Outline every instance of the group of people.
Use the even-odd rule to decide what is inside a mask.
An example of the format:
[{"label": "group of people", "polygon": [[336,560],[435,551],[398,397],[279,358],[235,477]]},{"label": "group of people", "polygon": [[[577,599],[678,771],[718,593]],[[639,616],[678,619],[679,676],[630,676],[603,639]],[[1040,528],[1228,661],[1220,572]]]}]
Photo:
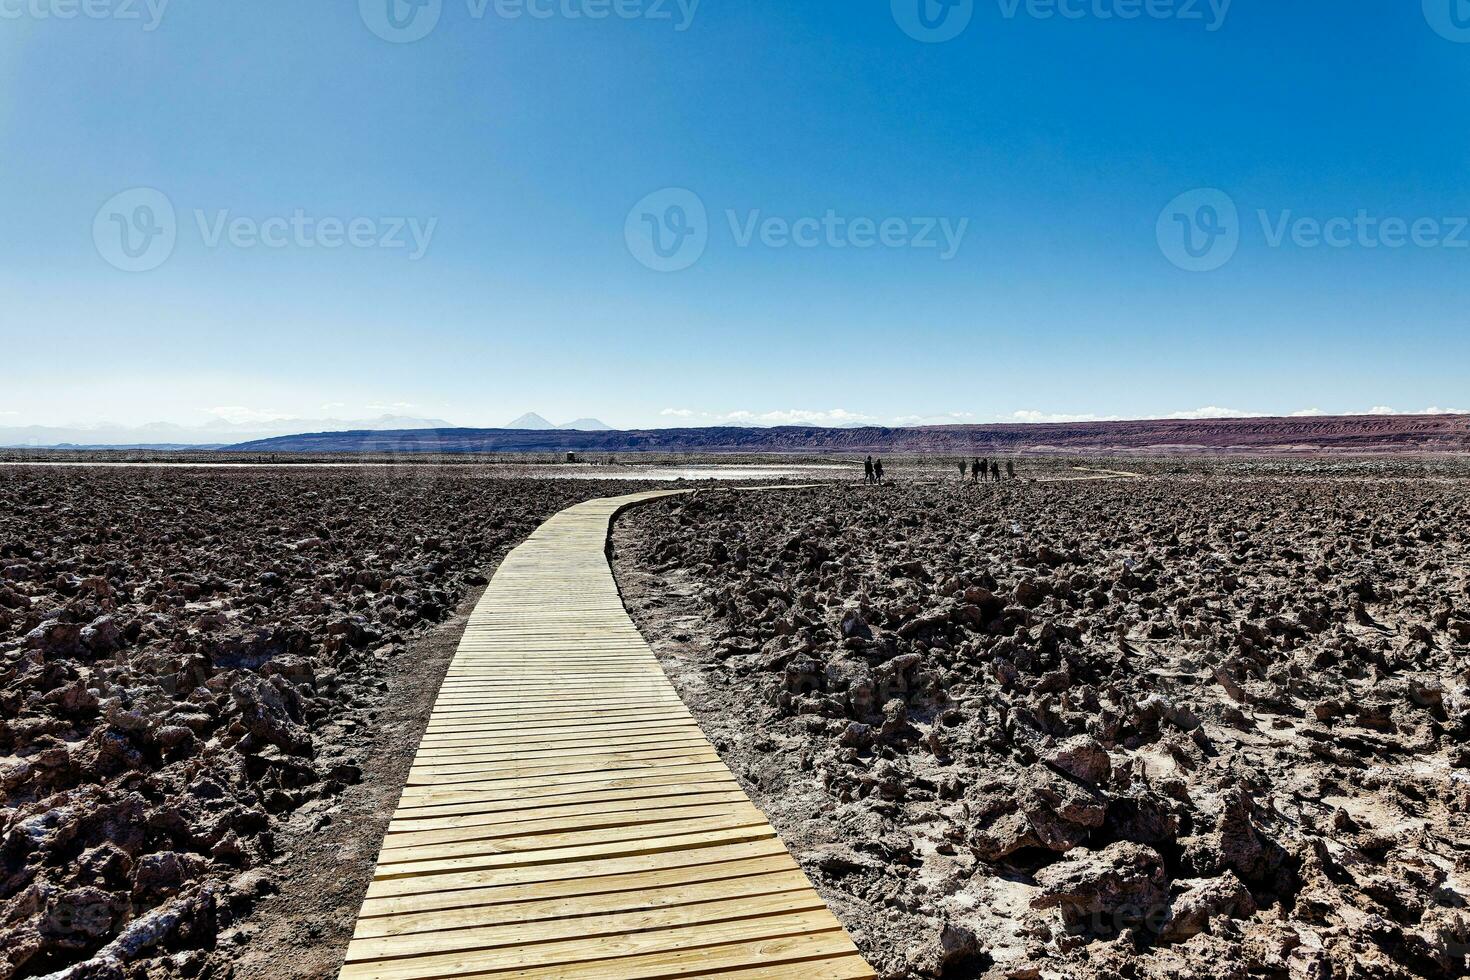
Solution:
[{"label": "group of people", "polygon": [[[998,462],[976,457],[968,465],[969,476],[972,483],[991,482],[1001,482],[1001,468]],[[1013,461],[1006,461],[1005,466],[1006,478],[1012,480],[1016,479],[1016,469]],[[958,463],[961,482],[966,479],[967,463],[961,458]]]},{"label": "group of people", "polygon": [[[961,481],[965,482],[967,471],[971,483],[1002,482],[1002,471],[1000,462],[976,457],[968,463],[962,459],[958,463]],[[882,483],[884,478],[884,469],[882,460],[869,455],[865,462],[865,483]],[[1004,465],[1005,479],[1016,480],[1016,469],[1013,461],[1006,461]]]}]

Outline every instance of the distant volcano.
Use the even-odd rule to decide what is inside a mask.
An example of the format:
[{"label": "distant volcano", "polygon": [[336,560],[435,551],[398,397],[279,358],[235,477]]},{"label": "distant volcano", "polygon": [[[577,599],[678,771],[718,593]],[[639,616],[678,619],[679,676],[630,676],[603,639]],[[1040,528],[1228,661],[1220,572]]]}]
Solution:
[{"label": "distant volcano", "polygon": [[533,431],[560,430],[593,431],[612,431],[610,426],[594,418],[582,418],[560,425],[555,425],[539,414],[532,412],[523,415],[503,427],[510,430]]},{"label": "distant volcano", "polygon": [[508,429],[528,431],[533,430],[551,430],[557,427],[538,414],[531,412],[523,415],[507,424],[504,428]]}]

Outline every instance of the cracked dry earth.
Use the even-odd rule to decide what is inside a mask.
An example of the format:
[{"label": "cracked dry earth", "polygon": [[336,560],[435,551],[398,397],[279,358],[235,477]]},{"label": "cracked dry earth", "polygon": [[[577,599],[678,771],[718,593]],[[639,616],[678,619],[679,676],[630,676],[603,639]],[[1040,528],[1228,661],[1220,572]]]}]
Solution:
[{"label": "cracked dry earth", "polygon": [[406,465],[380,468],[239,470],[8,468],[0,471],[0,979],[47,976],[79,980],[160,980],[177,977],[319,978],[335,976],[400,787],[464,620],[459,618],[504,553],[552,514],[583,499],[647,488],[645,483],[479,479],[469,470]]},{"label": "cracked dry earth", "polygon": [[1085,978],[1434,978],[1466,975],[1470,943],[1470,561],[1470,480],[1401,478],[1377,463],[1378,478],[1230,475],[1229,470],[1131,480],[970,487],[911,484],[831,487],[752,494],[710,489],[629,512],[615,529],[615,564],[630,610],[725,759],[884,977]]}]

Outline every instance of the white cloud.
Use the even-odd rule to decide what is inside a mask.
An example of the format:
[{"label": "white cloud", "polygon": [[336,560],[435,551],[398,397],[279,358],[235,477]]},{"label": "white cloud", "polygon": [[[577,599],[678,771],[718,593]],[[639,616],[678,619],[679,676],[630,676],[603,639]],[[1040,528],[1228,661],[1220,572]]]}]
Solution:
[{"label": "white cloud", "polygon": [[[1018,424],[1115,422],[1130,419],[1197,420],[1266,418],[1268,413],[1211,405],[1191,410],[1173,412],[1165,415],[1120,416],[1081,412],[1071,413],[1026,409],[983,419],[970,412],[952,412],[929,415],[910,414],[893,417],[888,424],[903,427],[979,424],[989,421]],[[848,427],[882,424],[876,417],[839,408],[827,410],[794,409],[761,411],[742,410],[714,413],[684,408],[665,408],[659,413],[662,417],[683,420],[701,419],[704,423],[754,427],[785,425],[829,427]],[[1436,414],[1470,415],[1470,409],[1458,409],[1431,407],[1420,412],[1403,413],[1385,406],[1376,406],[1365,415]],[[1316,406],[1291,412],[1288,417],[1297,418],[1323,417],[1330,414]]]},{"label": "white cloud", "polygon": [[273,411],[256,409],[243,406],[221,406],[203,410],[208,414],[215,416],[233,424],[274,422],[288,419],[292,416]]},{"label": "white cloud", "polygon": [[1030,424],[1051,423],[1074,423],[1118,420],[1118,416],[1101,416],[1089,413],[1050,413],[1033,410],[1021,410],[1012,413],[1003,420],[1009,422]]},{"label": "white cloud", "polygon": [[335,411],[346,407],[345,403],[341,402],[329,402],[321,405],[319,410],[326,411]]},{"label": "white cloud", "polygon": [[[791,409],[765,412],[755,416],[755,420],[764,424],[779,425],[794,425],[827,426],[860,424],[874,421],[872,416],[851,412],[841,408],[827,410]],[[731,413],[747,417],[751,413]]]},{"label": "white cloud", "polygon": [[389,413],[410,410],[418,407],[413,403],[402,401],[383,404],[379,403],[366,405],[367,410],[375,412],[382,412]]},{"label": "white cloud", "polygon": [[1363,413],[1369,416],[1470,416],[1470,408],[1443,408],[1436,406],[1430,406],[1421,411],[1400,411],[1396,408],[1390,408],[1386,406],[1374,406]]},{"label": "white cloud", "polygon": [[11,416],[17,416],[21,413],[17,411],[6,410],[0,410],[0,416],[10,417]]},{"label": "white cloud", "polygon": [[959,425],[972,423],[976,417],[974,413],[968,412],[950,412],[933,415],[908,415],[896,417],[893,421],[895,425],[908,427],[919,426]]},{"label": "white cloud", "polygon": [[660,416],[684,419],[697,418],[719,423],[754,426],[798,425],[805,426],[850,426],[876,423],[875,417],[838,408],[826,410],[792,409],[757,412],[746,410],[737,410],[723,413],[713,413],[684,409],[662,409]]},{"label": "white cloud", "polygon": [[1197,409],[1172,413],[1162,418],[1173,420],[1191,420],[1263,417],[1261,413],[1221,407],[1217,406],[1207,406]]}]

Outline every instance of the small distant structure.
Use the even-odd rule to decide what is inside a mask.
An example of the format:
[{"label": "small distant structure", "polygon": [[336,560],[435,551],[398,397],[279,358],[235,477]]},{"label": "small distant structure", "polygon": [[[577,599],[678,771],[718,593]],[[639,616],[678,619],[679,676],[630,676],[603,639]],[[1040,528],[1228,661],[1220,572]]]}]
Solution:
[{"label": "small distant structure", "polygon": [[565,455],[565,463],[570,464],[575,464],[580,462],[578,454],[574,452],[567,452]]}]

